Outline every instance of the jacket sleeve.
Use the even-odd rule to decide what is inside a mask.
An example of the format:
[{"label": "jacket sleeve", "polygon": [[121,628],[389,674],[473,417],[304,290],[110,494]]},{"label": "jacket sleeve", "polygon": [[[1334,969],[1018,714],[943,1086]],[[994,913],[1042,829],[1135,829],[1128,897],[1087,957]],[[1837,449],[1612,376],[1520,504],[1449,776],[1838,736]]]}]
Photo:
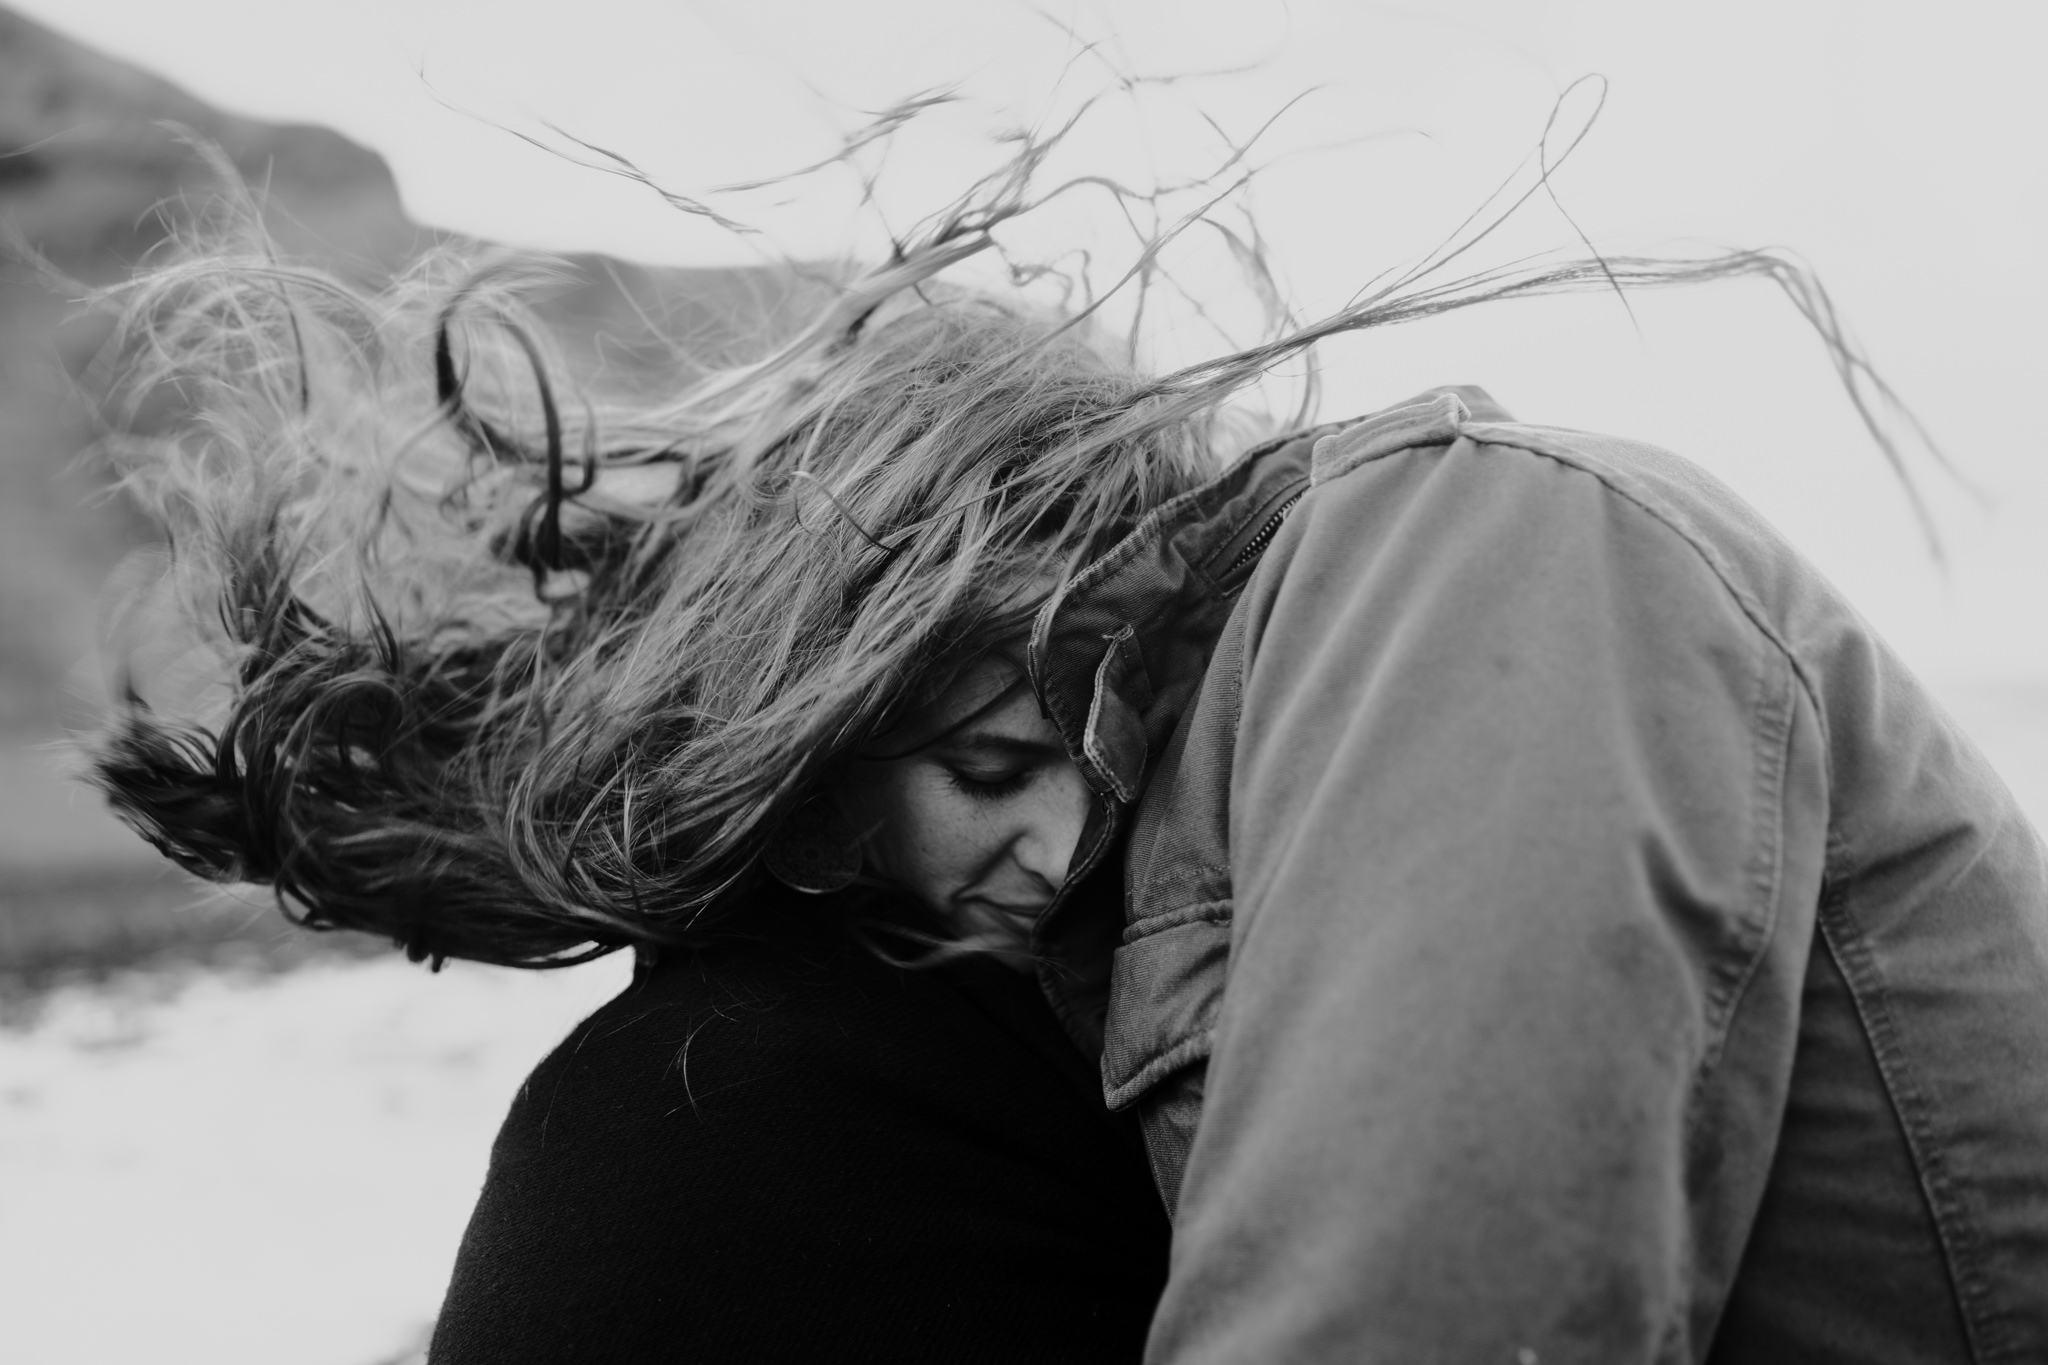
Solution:
[{"label": "jacket sleeve", "polygon": [[1177,1214],[1172,1276],[1149,1343],[1152,1362],[1643,1362],[1687,1357],[1689,1104],[1769,931],[1779,826],[1771,753],[1784,748],[1791,669],[1694,547],[1656,515],[1584,470],[1526,450],[1461,441],[1382,457],[1317,488],[1281,541],[1285,570],[1254,581],[1230,817],[1235,914],[1229,981]]}]

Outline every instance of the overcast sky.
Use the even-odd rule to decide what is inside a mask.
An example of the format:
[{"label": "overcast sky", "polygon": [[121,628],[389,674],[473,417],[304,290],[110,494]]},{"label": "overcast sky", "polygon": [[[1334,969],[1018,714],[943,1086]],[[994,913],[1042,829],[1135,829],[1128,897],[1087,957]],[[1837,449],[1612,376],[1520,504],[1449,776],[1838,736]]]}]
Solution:
[{"label": "overcast sky", "polygon": [[[2039,597],[2048,585],[2048,440],[2033,415],[2048,359],[2040,325],[2048,290],[2039,236],[2048,204],[2048,84],[2038,76],[2048,11],[2038,0],[1723,0],[1709,7],[1636,0],[1446,0],[1442,3],[1015,3],[975,0],[520,1],[516,0],[9,0],[46,22],[245,114],[328,123],[384,153],[416,218],[520,244],[683,262],[747,259],[757,248],[665,208],[644,189],[538,152],[508,129],[547,137],[549,123],[626,154],[683,193],[795,168],[830,152],[867,111],[942,85],[969,97],[902,141],[889,167],[887,209],[899,222],[993,164],[992,133],[1041,122],[1113,74],[1245,70],[1179,84],[1090,131],[1077,150],[1123,172],[1142,162],[1168,174],[1214,159],[1219,143],[1204,114],[1237,138],[1306,90],[1265,143],[1256,208],[1292,287],[1307,306],[1328,306],[1450,231],[1524,158],[1572,81],[1599,72],[1609,87],[1599,125],[1555,180],[1564,209],[1605,249],[1773,243],[1795,248],[1819,270],[1860,340],[1990,502],[1979,508],[1954,481],[1922,468],[1955,561],[1944,579],[1920,547],[1905,500],[1838,391],[1819,345],[1769,287],[1747,283],[1637,301],[1633,318],[1612,297],[1509,305],[1365,339],[1333,350],[1327,416],[1365,410],[1442,382],[1481,382],[1523,420],[1614,430],[1676,448],[1725,476],[1793,536],[1917,665],[1932,674],[2048,679]],[[880,229],[845,177],[822,176],[786,192],[732,199],[784,251],[827,254],[872,247]],[[1556,208],[1536,204],[1511,244],[1570,244],[1575,230]],[[1565,122],[1591,106],[1581,86]]]}]

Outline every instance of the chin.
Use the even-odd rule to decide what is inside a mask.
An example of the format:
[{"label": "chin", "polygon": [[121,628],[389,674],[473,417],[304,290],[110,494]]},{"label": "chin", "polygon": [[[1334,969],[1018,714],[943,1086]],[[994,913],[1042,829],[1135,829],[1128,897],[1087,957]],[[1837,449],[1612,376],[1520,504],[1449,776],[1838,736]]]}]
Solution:
[{"label": "chin", "polygon": [[993,946],[1013,948],[1020,951],[1029,948],[1032,930],[1045,907],[1043,902],[1025,906],[999,904],[983,897],[954,898],[948,916],[972,939],[988,941]]}]

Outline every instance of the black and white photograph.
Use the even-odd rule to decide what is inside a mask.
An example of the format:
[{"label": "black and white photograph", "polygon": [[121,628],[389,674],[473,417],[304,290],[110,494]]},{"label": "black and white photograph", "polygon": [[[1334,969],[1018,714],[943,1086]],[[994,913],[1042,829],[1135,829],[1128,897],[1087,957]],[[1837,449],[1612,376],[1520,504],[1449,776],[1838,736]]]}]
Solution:
[{"label": "black and white photograph", "polygon": [[1732,0],[1712,8],[1607,0],[0,0],[0,1359],[12,1365],[1352,1365],[2037,1365],[2048,1360],[2048,680],[2047,9],[2017,0]]}]

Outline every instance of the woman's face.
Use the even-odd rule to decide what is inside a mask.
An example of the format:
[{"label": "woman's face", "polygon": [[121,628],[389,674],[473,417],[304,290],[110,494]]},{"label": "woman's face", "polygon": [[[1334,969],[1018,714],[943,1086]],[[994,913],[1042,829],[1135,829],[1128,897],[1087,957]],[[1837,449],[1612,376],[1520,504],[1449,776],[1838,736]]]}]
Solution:
[{"label": "woman's face", "polygon": [[844,815],[862,832],[867,869],[971,933],[989,932],[1020,942],[1064,881],[1094,798],[1014,664],[992,657],[971,668],[936,701],[914,713],[857,762],[839,796]]}]

